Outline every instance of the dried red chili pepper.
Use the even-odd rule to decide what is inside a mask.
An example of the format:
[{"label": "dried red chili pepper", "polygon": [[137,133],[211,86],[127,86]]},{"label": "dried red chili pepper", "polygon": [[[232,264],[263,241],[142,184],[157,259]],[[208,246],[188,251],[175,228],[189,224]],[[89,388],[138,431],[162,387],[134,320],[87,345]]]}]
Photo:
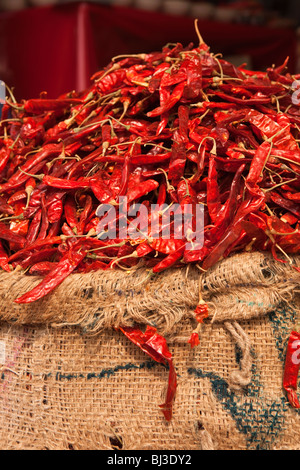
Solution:
[{"label": "dried red chili pepper", "polygon": [[127,202],[130,203],[133,201],[142,197],[158,188],[159,184],[157,181],[148,179],[150,180],[148,180],[140,183],[134,187],[130,188],[127,193],[126,195],[127,199]]},{"label": "dried red chili pepper", "polygon": [[206,270],[220,260],[224,254],[224,253],[232,244],[238,240],[241,234],[242,228],[241,224],[244,220],[246,216],[253,212],[257,211],[261,207],[265,200],[264,196],[254,198],[250,197],[244,200],[240,205],[239,209],[238,209],[233,221],[229,226],[222,237],[211,249],[209,253],[205,259],[202,264],[202,268]]},{"label": "dried red chili pepper", "polygon": [[9,242],[17,244],[19,246],[24,247],[26,241],[25,237],[16,233],[10,229],[3,223],[0,222],[0,239],[5,240]]},{"label": "dried red chili pepper", "polygon": [[19,304],[30,303],[36,301],[49,294],[56,287],[63,282],[63,280],[71,274],[85,257],[88,250],[83,241],[73,244],[53,269],[52,268],[42,281],[30,291],[24,294],[14,301]]},{"label": "dried red chili pepper", "polygon": [[150,110],[147,114],[148,117],[154,117],[159,116],[164,113],[170,110],[177,103],[178,103],[182,96],[184,91],[185,84],[186,83],[182,82],[175,86],[175,87],[173,91],[168,98],[168,99],[165,100],[164,104],[151,111]]},{"label": "dried red chili pepper", "polygon": [[221,203],[218,183],[217,178],[218,173],[216,167],[216,162],[212,154],[209,160],[209,165],[207,181],[207,205],[209,213],[212,223],[214,223],[221,209]]},{"label": "dried red chili pepper", "polygon": [[81,213],[80,212],[79,221],[77,227],[77,233],[81,236],[84,232],[85,226],[87,222],[91,212],[93,209],[93,201],[91,196],[89,195],[84,196],[84,200],[85,198],[84,207]]},{"label": "dried red chili pepper", "polygon": [[185,243],[182,247],[175,251],[169,254],[162,260],[156,264],[155,265],[152,269],[153,273],[158,273],[163,271],[173,266],[179,261],[182,259],[184,253],[185,245]]},{"label": "dried red chili pepper", "polygon": [[46,246],[50,246],[57,245],[61,244],[63,240],[61,236],[58,236],[50,237],[49,236],[42,240],[38,240],[30,244],[31,245],[28,244],[22,249],[12,254],[9,258],[9,262],[15,261],[16,260],[20,258],[23,258],[30,255],[30,253],[31,253]]},{"label": "dried red chili pepper", "polygon": [[30,269],[29,270],[29,274],[33,275],[44,276],[46,275],[57,266],[58,263],[56,262],[44,261],[32,265]]},{"label": "dried red chili pepper", "polygon": [[5,202],[5,198],[4,200],[0,195],[0,213],[7,216],[12,215],[14,215],[14,211],[13,207],[9,205],[9,204]]},{"label": "dried red chili pepper", "polygon": [[28,268],[28,267],[41,262],[48,261],[54,257],[57,253],[57,248],[46,248],[32,253],[23,260],[18,264],[24,269]]},{"label": "dried red chili pepper", "polygon": [[188,341],[188,342],[191,346],[192,349],[197,346],[200,345],[199,335],[198,332],[194,331],[191,335]]},{"label": "dried red chili pepper", "polygon": [[5,250],[4,250],[2,242],[0,240],[0,267],[4,270],[8,272],[12,271],[11,270],[10,267],[8,263],[8,256]]},{"label": "dried red chili pepper", "polygon": [[42,211],[40,208],[35,214],[33,217],[29,227],[26,239],[26,244],[27,246],[32,244],[32,243],[36,241],[40,228],[41,221],[42,215]]},{"label": "dried red chili pepper", "polygon": [[41,205],[42,209],[41,210],[41,221],[39,233],[37,239],[42,239],[46,238],[48,229],[49,227],[49,222],[48,217],[47,210],[45,206],[45,198],[44,194],[42,194],[41,199]]},{"label": "dried red chili pepper", "polygon": [[277,205],[285,209],[295,215],[298,219],[299,221],[300,215],[300,211],[299,204],[298,204],[293,201],[289,200],[285,198],[279,194],[274,190],[270,193],[269,198]]},{"label": "dried red chili pepper", "polygon": [[268,142],[264,142],[256,151],[251,163],[250,169],[245,182],[246,186],[250,192],[250,193],[255,195],[260,193],[260,188],[259,190],[258,183],[263,179],[263,169],[267,162],[270,155],[271,149],[271,144]]},{"label": "dried red chili pepper", "polygon": [[63,212],[63,207],[64,209],[62,198],[60,197],[56,197],[58,198],[54,198],[51,202],[47,201],[46,203],[47,209],[47,215],[49,223],[55,223],[59,222],[62,216]]},{"label": "dried red chili pepper", "polygon": [[287,346],[286,355],[286,359],[284,372],[283,385],[284,390],[286,391],[289,402],[293,408],[300,408],[300,404],[297,395],[297,390],[298,378],[300,367],[300,359],[299,355],[300,351],[300,332],[292,331],[289,338]]},{"label": "dried red chili pepper", "polygon": [[179,129],[174,131],[172,150],[171,160],[169,166],[169,172],[168,176],[172,183],[176,184],[184,174],[184,170],[186,162],[186,145],[188,141],[188,126],[189,112],[188,107],[184,106],[179,106],[178,110],[179,122]]},{"label": "dried red chili pepper", "polygon": [[2,147],[0,150],[0,175],[3,170],[4,170],[6,166],[9,161],[10,157],[12,153],[11,149],[6,147]]},{"label": "dried red chili pepper", "polygon": [[10,206],[11,205],[18,201],[19,201],[23,200],[27,198],[27,194],[25,190],[21,190],[16,192],[7,200],[7,202]]},{"label": "dried red chili pepper", "polygon": [[67,224],[69,225],[71,229],[77,229],[78,224],[79,222],[77,214],[77,210],[76,203],[73,197],[71,196],[67,196],[64,203],[64,215],[66,219]]},{"label": "dried red chili pepper", "polygon": [[46,111],[61,111],[72,105],[77,103],[81,103],[81,100],[76,98],[72,99],[32,99],[25,101],[21,109],[22,109],[27,113],[40,114]]},{"label": "dried red chili pepper", "polygon": [[148,325],[144,334],[140,329],[133,327],[121,327],[119,328],[121,332],[144,352],[149,355],[152,359],[159,363],[167,363],[169,366],[169,373],[168,386],[165,403],[160,406],[167,421],[172,420],[172,411],[176,393],[177,385],[177,378],[172,356],[168,348],[167,343],[165,338],[157,333],[157,329]]}]

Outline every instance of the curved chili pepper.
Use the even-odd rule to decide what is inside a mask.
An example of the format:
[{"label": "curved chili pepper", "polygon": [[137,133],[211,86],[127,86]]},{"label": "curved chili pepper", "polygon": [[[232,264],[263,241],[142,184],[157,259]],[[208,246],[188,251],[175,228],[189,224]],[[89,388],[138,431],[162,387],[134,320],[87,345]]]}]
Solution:
[{"label": "curved chili pepper", "polygon": [[300,351],[300,332],[292,331],[289,338],[286,353],[286,359],[284,372],[283,385],[284,390],[286,391],[289,402],[293,408],[299,409],[300,405],[299,400],[297,396],[297,392],[298,378],[300,366],[299,349]]},{"label": "curved chili pepper", "polygon": [[25,269],[29,267],[38,263],[51,260],[57,253],[57,249],[55,248],[46,248],[32,253],[23,260],[20,261],[19,264],[23,269]]},{"label": "curved chili pepper", "polygon": [[184,253],[185,243],[181,248],[176,251],[169,254],[162,260],[154,266],[152,270],[154,273],[158,273],[163,271],[169,268],[179,261],[182,257]]},{"label": "curved chili pepper", "polygon": [[24,111],[28,113],[39,114],[46,111],[61,111],[74,104],[83,102],[79,99],[73,98],[67,99],[32,99],[25,101],[22,107]]},{"label": "curved chili pepper", "polygon": [[134,187],[130,188],[127,193],[126,195],[128,203],[140,198],[153,191],[157,188],[158,188],[159,184],[157,181],[149,179],[149,180],[140,183]]},{"label": "curved chili pepper", "polygon": [[93,208],[93,201],[91,196],[86,194],[85,199],[84,208],[80,214],[78,223],[77,228],[77,233],[81,236],[84,232],[85,226],[92,210]]},{"label": "curved chili pepper", "polygon": [[85,247],[83,242],[77,242],[69,248],[69,249],[57,264],[55,265],[38,285],[30,291],[24,294],[14,301],[19,304],[30,303],[38,300],[52,292],[57,286],[63,282],[63,280],[71,274],[85,257],[89,248]]},{"label": "curved chili pepper", "polygon": [[42,211],[40,208],[35,214],[33,217],[29,227],[26,239],[26,245],[30,245],[34,242],[36,241],[40,228],[41,221],[42,215]]},{"label": "curved chili pepper", "polygon": [[257,211],[261,207],[265,200],[265,196],[256,197],[252,198],[250,196],[242,202],[235,216],[233,221],[225,232],[222,238],[214,245],[205,259],[202,264],[202,268],[206,270],[213,265],[219,261],[222,257],[224,253],[232,244],[238,240],[241,234],[242,228],[242,223],[246,216],[253,212]]},{"label": "curved chili pepper", "polygon": [[16,233],[12,230],[8,228],[5,224],[0,222],[0,239],[5,240],[9,242],[14,243],[21,246],[23,248],[25,245],[26,241],[25,237]]},{"label": "curved chili pepper", "polygon": [[11,149],[10,149],[6,147],[2,147],[0,150],[0,175],[5,168],[9,160],[12,153]]},{"label": "curved chili pepper", "polygon": [[104,94],[106,94],[113,91],[118,89],[123,86],[124,86],[124,81],[126,77],[126,71],[122,69],[119,69],[119,65],[114,63],[114,68],[116,69],[102,78],[101,77],[97,83],[97,86],[100,92]]},{"label": "curved chili pepper", "polygon": [[37,240],[30,244],[26,244],[26,246],[20,250],[12,254],[9,258],[9,262],[15,261],[16,260],[27,256],[35,250],[37,250],[46,246],[56,245],[56,244],[60,245],[63,241],[62,236],[58,236],[50,237],[49,236],[42,240]]},{"label": "curved chili pepper", "polygon": [[29,274],[33,275],[44,276],[46,275],[57,266],[58,263],[56,262],[44,261],[32,265],[30,269],[29,270]]},{"label": "curved chili pepper", "polygon": [[108,185],[100,178],[99,178],[94,177],[90,178],[90,187],[93,193],[96,197],[101,203],[106,204],[113,202],[114,202],[114,199],[112,191],[110,190]]},{"label": "curved chili pepper", "polygon": [[214,223],[217,217],[217,216],[221,209],[221,205],[220,196],[217,178],[216,161],[212,155],[209,160],[209,165],[207,181],[207,205],[209,213],[212,223]]},{"label": "curved chili pepper", "polygon": [[177,378],[172,356],[168,348],[166,340],[164,337],[158,334],[156,328],[152,327],[148,325],[144,334],[139,328],[131,327],[119,327],[120,331],[132,342],[138,346],[141,350],[147,354],[154,360],[159,363],[167,363],[169,366],[169,373],[168,386],[165,403],[160,406],[164,415],[166,420],[169,421],[172,419],[172,410],[177,388]]},{"label": "curved chili pepper", "polygon": [[10,267],[8,263],[8,256],[6,252],[3,247],[1,240],[0,241],[0,267],[4,270],[8,272],[12,271],[11,270]]},{"label": "curved chili pepper", "polygon": [[239,105],[246,106],[251,106],[257,104],[267,104],[271,102],[271,98],[269,97],[255,97],[247,99],[238,98],[234,96],[223,93],[218,91],[214,91],[214,94],[218,97],[226,101],[228,101]]},{"label": "curved chili pepper", "polygon": [[155,117],[160,115],[173,108],[173,106],[177,103],[178,103],[182,96],[184,91],[185,84],[186,83],[182,82],[175,86],[175,87],[172,94],[166,99],[164,104],[147,113],[148,118],[149,117]]},{"label": "curved chili pepper", "polygon": [[274,203],[290,212],[295,215],[298,219],[299,221],[300,215],[300,211],[299,204],[293,201],[289,200],[278,194],[275,190],[270,193],[270,198]]}]

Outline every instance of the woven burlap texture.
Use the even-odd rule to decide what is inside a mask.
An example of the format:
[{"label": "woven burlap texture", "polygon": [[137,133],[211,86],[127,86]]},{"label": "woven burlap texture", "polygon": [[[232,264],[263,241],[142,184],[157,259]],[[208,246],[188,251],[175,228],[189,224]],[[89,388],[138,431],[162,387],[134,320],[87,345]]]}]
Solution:
[{"label": "woven burlap texture", "polygon": [[[116,271],[71,276],[46,299],[28,306],[16,305],[13,300],[37,283],[39,279],[19,274],[1,274],[0,292],[1,306],[0,350],[0,406],[1,412],[0,449],[109,449],[194,450],[299,449],[300,427],[299,413],[289,406],[282,388],[282,378],[286,343],[290,331],[299,320],[299,273],[287,264],[276,262],[267,254],[251,253],[234,256],[222,261],[205,274],[195,267],[172,270],[151,279],[143,269],[130,273]],[[165,397],[168,375],[167,368],[154,362],[114,328],[135,323],[153,324],[167,339],[178,376],[178,385],[172,421],[167,424],[159,408]],[[199,292],[209,305],[211,314],[202,328],[200,346],[192,350],[186,341],[195,325],[193,311],[199,301]]]}]

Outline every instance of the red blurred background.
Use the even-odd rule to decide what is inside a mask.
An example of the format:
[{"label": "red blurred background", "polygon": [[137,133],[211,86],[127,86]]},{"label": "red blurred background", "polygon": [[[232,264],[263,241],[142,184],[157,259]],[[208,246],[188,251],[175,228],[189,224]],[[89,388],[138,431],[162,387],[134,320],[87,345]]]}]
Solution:
[{"label": "red blurred background", "polygon": [[[57,97],[61,94],[73,90],[82,90],[89,85],[91,75],[107,64],[114,55],[158,51],[167,43],[180,42],[184,45],[198,42],[194,26],[194,18],[200,19],[198,25],[202,35],[214,53],[220,53],[238,65],[247,62],[249,69],[262,70],[274,64],[279,65],[289,56],[289,72],[294,73],[298,72],[297,35],[297,21],[289,18],[279,11],[271,10],[257,2],[224,2],[219,6],[214,2],[210,2],[212,7],[210,15],[203,5],[209,6],[209,2],[185,2],[185,6],[179,0],[168,0],[168,7],[164,7],[152,0],[152,8],[146,0],[131,2],[126,6],[114,3],[88,2],[58,2],[54,5],[36,6],[37,1],[27,4],[22,0],[8,8],[2,0],[0,16],[0,79],[4,80],[13,90],[17,100],[38,97],[41,92],[47,92],[48,97]],[[237,16],[232,15],[233,8]]]}]

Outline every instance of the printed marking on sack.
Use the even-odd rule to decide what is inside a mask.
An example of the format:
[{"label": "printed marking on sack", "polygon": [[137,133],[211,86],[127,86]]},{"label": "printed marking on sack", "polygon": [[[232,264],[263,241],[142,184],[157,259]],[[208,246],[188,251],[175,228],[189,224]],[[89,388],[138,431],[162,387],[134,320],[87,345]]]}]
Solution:
[{"label": "printed marking on sack", "polygon": [[5,364],[6,360],[6,343],[4,341],[0,341],[0,364]]}]

